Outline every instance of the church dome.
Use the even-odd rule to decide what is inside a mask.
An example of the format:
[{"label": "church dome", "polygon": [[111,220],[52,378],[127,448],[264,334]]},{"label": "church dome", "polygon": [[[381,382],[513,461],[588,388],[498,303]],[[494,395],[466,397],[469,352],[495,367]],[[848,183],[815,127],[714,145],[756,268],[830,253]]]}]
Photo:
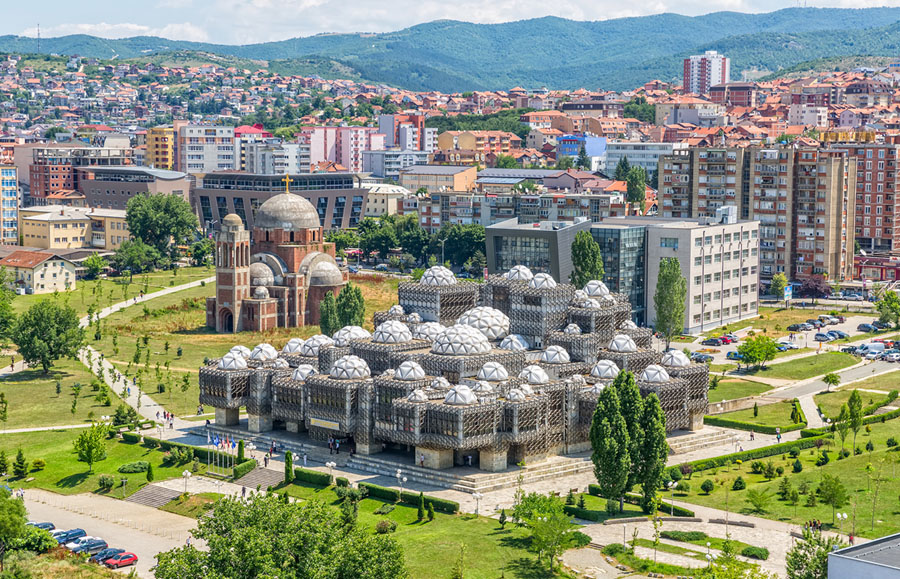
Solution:
[{"label": "church dome", "polygon": [[310,271],[309,276],[310,280],[309,282],[311,286],[338,286],[343,284],[343,277],[342,273],[334,261],[327,260],[321,260],[314,264]]},{"label": "church dome", "polygon": [[261,300],[270,298],[269,293],[267,288],[263,286],[258,286],[254,288],[253,295],[253,299]]},{"label": "church dome", "polygon": [[228,213],[223,219],[222,223],[224,226],[235,227],[242,227],[243,223],[242,219],[235,213]]},{"label": "church dome", "polygon": [[299,195],[287,193],[283,193],[273,196],[258,207],[254,220],[254,227],[262,229],[282,229],[286,231],[295,231],[320,228],[320,221],[318,213],[309,201]]},{"label": "church dome", "polygon": [[252,262],[249,267],[250,286],[271,286],[275,284],[275,278],[274,273],[270,266],[263,262]]}]

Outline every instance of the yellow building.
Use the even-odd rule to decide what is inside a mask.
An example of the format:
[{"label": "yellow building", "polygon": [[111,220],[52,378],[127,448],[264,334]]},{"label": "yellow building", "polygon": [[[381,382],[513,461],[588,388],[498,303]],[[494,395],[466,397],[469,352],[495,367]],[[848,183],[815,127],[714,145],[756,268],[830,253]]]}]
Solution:
[{"label": "yellow building", "polygon": [[383,215],[393,215],[398,213],[398,209],[403,200],[412,195],[410,191],[403,187],[395,185],[379,183],[366,185],[369,191],[366,201],[364,212],[364,216],[377,218]]},{"label": "yellow building", "polygon": [[173,126],[160,126],[151,128],[147,131],[145,165],[159,169],[173,170],[175,163],[175,132]]},{"label": "yellow building", "polygon": [[130,238],[127,226],[125,210],[78,207],[70,207],[59,205],[26,207],[19,210],[19,229],[24,246],[46,249],[92,248],[112,251],[118,249],[122,243]]},{"label": "yellow building", "polygon": [[13,281],[13,288],[21,293],[28,293],[43,294],[58,291],[65,291],[74,290],[76,286],[76,267],[74,263],[67,259],[46,252],[19,250],[0,260],[0,266],[6,269]]}]

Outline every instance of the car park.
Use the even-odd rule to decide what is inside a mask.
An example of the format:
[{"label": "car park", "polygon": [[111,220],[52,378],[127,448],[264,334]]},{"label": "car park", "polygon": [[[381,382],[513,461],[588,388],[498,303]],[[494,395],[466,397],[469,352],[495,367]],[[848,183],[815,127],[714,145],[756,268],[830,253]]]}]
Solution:
[{"label": "car park", "polygon": [[89,540],[80,542],[79,545],[70,550],[74,553],[82,553],[90,555],[96,554],[103,550],[108,548],[108,544],[105,540],[98,538],[92,538]]},{"label": "car park", "polygon": [[136,564],[138,560],[137,556],[133,553],[129,552],[122,552],[111,557],[104,562],[105,565],[110,568],[118,568]]},{"label": "car park", "polygon": [[731,339],[733,343],[739,342],[740,341],[740,337],[732,333],[728,333],[723,335]]},{"label": "car park", "polygon": [[800,326],[801,331],[811,331],[817,328],[815,325],[807,323],[801,323]]},{"label": "car park", "polygon": [[702,345],[711,346],[722,346],[723,344],[722,340],[718,338],[710,338],[701,342]]},{"label": "car park", "polygon": [[690,359],[695,362],[702,363],[712,362],[714,359],[712,355],[696,352],[691,355]]},{"label": "car park", "polygon": [[95,563],[102,564],[107,560],[115,555],[125,552],[124,549],[116,548],[106,548],[95,554],[90,558],[90,561]]},{"label": "car park", "polygon": [[857,326],[857,331],[862,332],[869,333],[873,333],[878,331],[874,325],[866,323],[862,323]]},{"label": "car park", "polygon": [[86,535],[85,530],[78,528],[80,529],[58,530],[52,532],[52,536],[56,539],[58,544],[65,544]]},{"label": "car park", "polygon": [[42,523],[34,522],[28,522],[26,526],[33,526],[37,528],[49,531],[55,531],[55,524],[48,522],[40,522]]},{"label": "car park", "polygon": [[81,537],[76,538],[65,543],[65,547],[70,550],[73,550],[78,547],[82,545],[98,539],[98,537],[88,536],[86,535]]}]

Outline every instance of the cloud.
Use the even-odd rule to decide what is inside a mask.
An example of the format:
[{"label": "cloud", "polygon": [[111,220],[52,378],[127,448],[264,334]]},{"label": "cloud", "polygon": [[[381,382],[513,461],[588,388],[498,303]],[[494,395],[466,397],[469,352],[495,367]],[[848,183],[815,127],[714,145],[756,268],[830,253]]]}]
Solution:
[{"label": "cloud", "polygon": [[[173,40],[183,40],[203,42],[207,41],[209,37],[205,30],[188,22],[168,24],[160,27],[153,27],[132,23],[77,23],[56,25],[42,28],[41,35],[45,37],[55,37],[76,34],[83,34],[113,39],[137,36],[157,36]],[[37,37],[37,27],[30,27],[21,32],[21,36],[32,37]]]}]

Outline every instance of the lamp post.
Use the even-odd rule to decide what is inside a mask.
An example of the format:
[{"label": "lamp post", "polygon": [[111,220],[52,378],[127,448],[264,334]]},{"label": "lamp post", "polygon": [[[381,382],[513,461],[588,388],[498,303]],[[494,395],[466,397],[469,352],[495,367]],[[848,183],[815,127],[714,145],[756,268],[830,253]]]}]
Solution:
[{"label": "lamp post", "polygon": [[708,567],[710,566],[711,562],[711,550],[710,552],[711,542],[706,542],[707,550],[706,558],[708,562]]},{"label": "lamp post", "polygon": [[332,461],[328,462],[326,462],[325,466],[329,468],[330,475],[332,480],[333,480],[333,470],[336,466],[336,463]]},{"label": "lamp post", "polygon": [[184,492],[187,493],[187,486],[188,480],[191,476],[191,472],[188,470],[184,470],[182,474],[182,476],[184,480]]},{"label": "lamp post", "polygon": [[401,501],[402,499],[402,495],[404,491],[404,485],[407,481],[407,477],[403,476],[400,480],[400,489]]},{"label": "lamp post", "polygon": [[125,488],[127,484],[128,480],[128,478],[126,477],[121,478],[122,496],[123,500],[125,497]]},{"label": "lamp post", "polygon": [[480,505],[480,501],[483,497],[483,494],[479,493],[480,492],[476,492],[472,495],[476,502],[476,509],[475,511],[476,517],[479,513]]},{"label": "lamp post", "polygon": [[673,481],[670,481],[667,485],[669,489],[672,493],[671,504],[671,516],[674,516],[674,489],[677,488],[678,483]]},{"label": "lamp post", "polygon": [[842,527],[843,523],[848,517],[849,516],[845,513],[838,513],[837,512],[836,517],[839,522],[840,526],[839,527],[840,532],[842,535]]}]

